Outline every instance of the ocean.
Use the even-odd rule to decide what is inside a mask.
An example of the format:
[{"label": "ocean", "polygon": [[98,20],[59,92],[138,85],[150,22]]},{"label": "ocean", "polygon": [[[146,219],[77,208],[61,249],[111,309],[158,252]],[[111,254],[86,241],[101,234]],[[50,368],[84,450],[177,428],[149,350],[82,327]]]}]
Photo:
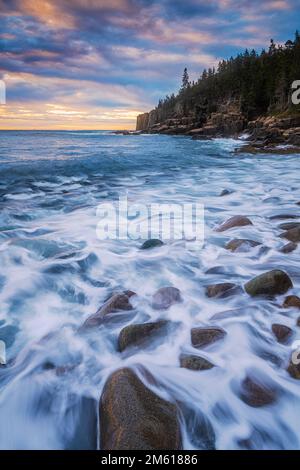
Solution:
[{"label": "ocean", "polygon": [[[284,295],[275,299],[251,298],[243,291],[233,296],[220,299],[208,298],[205,294],[205,285],[228,282],[242,286],[256,275],[274,269],[281,269],[288,273],[295,287],[288,294],[300,294],[300,248],[286,255],[278,250],[285,244],[279,224],[300,220],[300,155],[254,155],[233,153],[244,142],[231,139],[198,141],[182,136],[146,135],[123,136],[100,131],[0,131],[0,338],[6,345],[6,367],[0,368],[0,449],[90,449],[98,445],[99,424],[94,416],[104,384],[111,373],[122,367],[144,367],[158,380],[157,393],[181,405],[181,424],[184,449],[206,449],[213,439],[216,449],[298,449],[300,445],[300,390],[298,381],[288,375],[286,366],[295,341],[300,340],[300,328],[296,326],[299,310],[281,308]],[[131,204],[202,204],[204,209],[204,244],[196,250],[188,239],[166,240],[163,246],[150,250],[140,250],[143,240],[136,238],[100,239],[97,233],[99,205],[116,201],[125,196]],[[125,354],[117,351],[118,334],[125,325],[159,320],[169,320],[178,326],[146,348],[138,347]],[[81,326],[115,291],[133,290],[136,294],[133,311],[112,316],[98,327],[84,334],[77,332]],[[242,398],[241,384],[248,375],[276,391],[276,399],[270,404],[259,407],[250,406]],[[200,351],[191,346],[190,329],[199,326],[218,326],[226,331],[225,338]],[[164,285],[180,288],[182,301],[165,310],[153,310],[151,301],[153,293]],[[179,367],[180,353],[199,354],[216,365],[210,370],[197,372]],[[215,227],[235,214],[249,217],[253,224],[223,232],[214,231]],[[234,238],[252,239],[262,244],[233,253],[225,249],[226,243]],[[273,323],[285,324],[293,330],[291,342],[279,344],[272,332]],[[203,425],[210,437],[203,437]],[[225,188],[229,194],[219,196]]]}]

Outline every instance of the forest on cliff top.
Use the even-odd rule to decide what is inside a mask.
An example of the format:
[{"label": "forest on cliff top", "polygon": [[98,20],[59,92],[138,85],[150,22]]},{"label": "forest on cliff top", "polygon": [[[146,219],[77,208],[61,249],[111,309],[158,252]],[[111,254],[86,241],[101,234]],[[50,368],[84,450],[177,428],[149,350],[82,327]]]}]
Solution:
[{"label": "forest on cliff top", "polygon": [[289,40],[284,44],[278,45],[271,39],[269,48],[258,53],[254,49],[250,51],[248,49],[234,57],[219,62],[217,69],[211,68],[204,70],[201,77],[195,82],[190,81],[187,69],[184,70],[181,87],[177,95],[173,94],[159,101],[156,108],[162,120],[176,116],[177,110],[181,108],[181,114],[187,116],[192,113],[200,122],[205,120],[208,115],[217,110],[220,103],[230,99],[239,101],[240,110],[249,121],[261,115],[268,114],[290,115],[292,113],[300,113],[300,105],[294,106],[291,101],[292,89],[292,83],[296,80],[300,80],[300,33],[296,31],[294,40]]}]

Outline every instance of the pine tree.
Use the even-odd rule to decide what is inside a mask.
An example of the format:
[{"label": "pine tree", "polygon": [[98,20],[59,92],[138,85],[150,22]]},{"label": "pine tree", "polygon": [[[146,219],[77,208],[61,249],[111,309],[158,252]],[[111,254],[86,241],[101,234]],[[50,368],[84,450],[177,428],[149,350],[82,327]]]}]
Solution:
[{"label": "pine tree", "polygon": [[189,88],[190,84],[190,82],[187,68],[185,67],[183,74],[182,81],[181,91],[184,91]]},{"label": "pine tree", "polygon": [[196,83],[191,83],[189,77],[187,68],[184,69],[181,88],[178,94],[167,97],[160,104],[160,119],[172,118],[178,113],[178,109],[182,110],[182,115],[194,114],[197,118],[199,123],[205,123],[210,114],[216,111],[222,102],[232,99],[239,103],[240,107],[246,118],[252,120],[261,115],[274,112],[283,113],[291,111],[300,113],[300,107],[292,107],[290,98],[292,82],[300,78],[300,33],[296,31],[294,41],[288,41],[283,45],[276,45],[272,39],[269,48],[258,53],[253,49],[248,49],[234,57],[220,61],[216,70],[212,67],[204,70],[201,76]]},{"label": "pine tree", "polygon": [[276,46],[273,39],[270,40],[269,53],[270,55],[274,54],[276,51]]},{"label": "pine tree", "polygon": [[206,80],[208,75],[207,72],[206,68],[205,70],[204,68],[202,75],[202,80]]}]

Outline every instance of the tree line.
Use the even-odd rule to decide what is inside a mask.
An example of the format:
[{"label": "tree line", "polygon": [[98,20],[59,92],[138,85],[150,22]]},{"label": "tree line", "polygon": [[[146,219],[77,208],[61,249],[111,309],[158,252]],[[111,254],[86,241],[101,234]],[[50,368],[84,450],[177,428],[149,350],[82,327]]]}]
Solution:
[{"label": "tree line", "polygon": [[300,80],[300,33],[296,31],[294,40],[289,40],[283,45],[278,45],[271,39],[269,48],[258,53],[254,50],[246,50],[235,57],[220,61],[216,69],[214,68],[205,69],[202,74],[196,82],[191,82],[186,67],[184,70],[181,87],[177,94],[173,94],[159,101],[157,108],[164,119],[176,116],[176,109],[180,108],[183,115],[193,114],[200,121],[209,114],[216,111],[220,103],[227,99],[238,100],[240,109],[247,119],[250,120],[267,113],[272,114],[288,113],[289,111],[300,112],[299,106],[291,105],[291,86],[294,80]]}]

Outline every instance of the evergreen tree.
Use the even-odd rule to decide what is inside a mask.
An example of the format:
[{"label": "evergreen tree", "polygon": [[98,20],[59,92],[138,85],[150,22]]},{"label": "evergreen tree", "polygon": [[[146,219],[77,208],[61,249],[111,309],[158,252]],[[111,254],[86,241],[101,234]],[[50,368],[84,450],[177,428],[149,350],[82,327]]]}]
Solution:
[{"label": "evergreen tree", "polygon": [[[283,46],[277,46],[272,38],[268,50],[263,49],[260,54],[253,50],[246,50],[235,57],[220,61],[216,71],[214,68],[204,69],[202,75],[195,84],[190,82],[187,68],[184,69],[181,88],[176,96],[174,94],[159,103],[159,114],[161,122],[165,119],[175,117],[179,108],[185,114],[194,114],[198,119],[199,123],[203,123],[212,112],[216,111],[223,101],[234,100],[240,105],[240,109],[248,119],[254,119],[261,114],[289,112],[292,106],[290,98],[292,81],[300,79],[300,33],[296,31],[294,41],[288,40]],[[300,112],[300,107],[293,106],[293,112]]]},{"label": "evergreen tree", "polygon": [[183,74],[182,80],[182,84],[181,89],[183,91],[190,87],[190,82],[187,68],[185,67]]}]

